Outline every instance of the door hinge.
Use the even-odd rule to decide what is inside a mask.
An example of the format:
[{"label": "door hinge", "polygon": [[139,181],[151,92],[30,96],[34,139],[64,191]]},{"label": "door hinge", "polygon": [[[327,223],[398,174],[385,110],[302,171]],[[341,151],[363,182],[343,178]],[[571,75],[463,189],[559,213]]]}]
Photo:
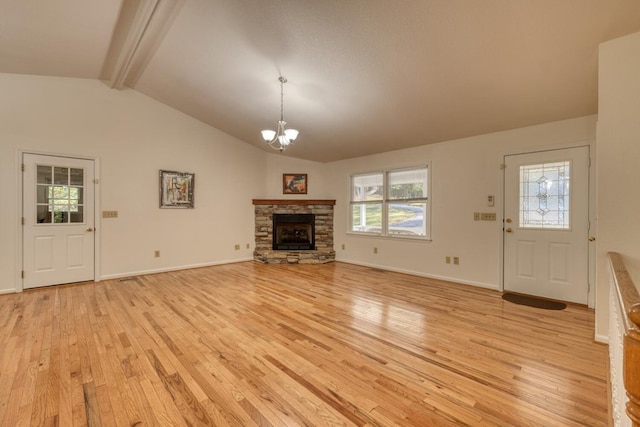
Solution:
[{"label": "door hinge", "polygon": [[21,217],[21,225],[25,225],[25,221],[24,217]]},{"label": "door hinge", "polygon": [[21,171],[24,172],[25,170],[25,165],[23,162],[21,165]]},{"label": "door hinge", "polygon": [[25,273],[24,275],[24,270],[22,270],[21,273],[21,278],[24,279]]},{"label": "door hinge", "polygon": [[500,169],[502,170],[506,169],[507,165],[506,167],[506,164],[502,163],[501,165],[500,163]]},{"label": "door hinge", "polygon": [[95,184],[99,184],[99,178],[98,180],[97,178],[93,180],[94,185]]}]

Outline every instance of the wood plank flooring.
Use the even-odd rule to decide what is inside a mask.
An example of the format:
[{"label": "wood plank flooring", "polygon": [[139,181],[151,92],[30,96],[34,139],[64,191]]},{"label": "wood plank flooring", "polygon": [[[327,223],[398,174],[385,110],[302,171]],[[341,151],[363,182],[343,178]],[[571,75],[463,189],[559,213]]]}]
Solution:
[{"label": "wood plank flooring", "polygon": [[593,342],[594,312],[575,304],[560,312],[519,306],[502,300],[499,292],[340,263],[321,265],[266,265],[249,262],[131,278],[48,288],[0,296],[0,426],[197,426],[607,426],[607,347]]}]

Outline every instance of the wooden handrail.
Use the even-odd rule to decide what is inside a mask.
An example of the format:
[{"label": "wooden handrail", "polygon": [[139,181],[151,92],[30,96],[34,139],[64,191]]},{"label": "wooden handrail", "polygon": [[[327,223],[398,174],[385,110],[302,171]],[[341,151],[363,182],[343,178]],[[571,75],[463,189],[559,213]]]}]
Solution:
[{"label": "wooden handrail", "polygon": [[625,266],[622,255],[615,252],[609,252],[608,256],[615,286],[615,293],[622,311],[621,319],[624,326],[623,353],[623,372],[624,384],[628,400],[626,407],[626,412],[635,427],[640,427],[640,296]]}]

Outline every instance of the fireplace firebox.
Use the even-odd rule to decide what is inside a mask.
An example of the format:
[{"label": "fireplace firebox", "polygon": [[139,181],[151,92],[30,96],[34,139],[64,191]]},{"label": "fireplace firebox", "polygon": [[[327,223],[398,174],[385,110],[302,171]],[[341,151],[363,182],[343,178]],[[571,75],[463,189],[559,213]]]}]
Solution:
[{"label": "fireplace firebox", "polygon": [[315,250],[315,214],[273,214],[273,250]]}]

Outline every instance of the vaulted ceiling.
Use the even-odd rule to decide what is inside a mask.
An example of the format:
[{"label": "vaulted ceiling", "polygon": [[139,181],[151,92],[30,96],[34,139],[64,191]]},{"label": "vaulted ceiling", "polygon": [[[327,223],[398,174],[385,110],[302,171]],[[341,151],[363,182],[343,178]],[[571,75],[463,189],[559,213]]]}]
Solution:
[{"label": "vaulted ceiling", "polygon": [[260,136],[260,129],[274,128],[280,114],[280,75],[285,76],[284,119],[301,133],[297,141],[284,155],[324,162],[393,150],[597,113],[598,44],[640,30],[640,0],[395,0],[44,0],[0,0],[0,72],[100,79],[117,91],[126,86],[190,115],[244,141],[268,150]]}]

